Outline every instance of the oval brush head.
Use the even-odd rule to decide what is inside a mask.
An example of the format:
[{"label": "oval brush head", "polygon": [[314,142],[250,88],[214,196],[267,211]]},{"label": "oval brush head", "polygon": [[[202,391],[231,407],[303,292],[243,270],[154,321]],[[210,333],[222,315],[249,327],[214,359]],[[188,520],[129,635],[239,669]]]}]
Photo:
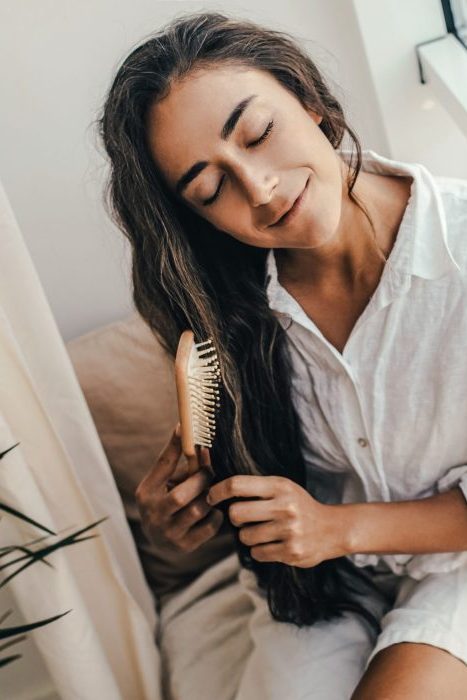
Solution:
[{"label": "oval brush head", "polygon": [[194,343],[194,333],[190,330],[185,330],[181,335],[178,346],[175,361],[175,375],[181,432],[182,451],[188,458],[196,455],[196,445],[211,447],[215,434],[215,417],[220,404],[219,399],[220,372],[218,358],[211,339],[198,343]]}]

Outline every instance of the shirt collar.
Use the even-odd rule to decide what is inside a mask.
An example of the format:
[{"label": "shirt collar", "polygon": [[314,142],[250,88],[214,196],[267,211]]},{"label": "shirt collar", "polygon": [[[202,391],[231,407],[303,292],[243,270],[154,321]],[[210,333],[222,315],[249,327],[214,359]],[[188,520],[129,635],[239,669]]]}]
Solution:
[{"label": "shirt collar", "polygon": [[[436,279],[454,268],[460,269],[452,254],[448,244],[446,218],[442,201],[436,182],[425,166],[417,163],[407,163],[386,158],[371,150],[362,150],[362,170],[380,174],[408,175],[413,177],[410,196],[400,224],[396,239],[386,264],[404,273],[428,279]],[[268,280],[267,291],[271,304],[279,303],[285,292],[278,280],[277,269],[273,249],[270,249],[266,260]],[[339,154],[345,162],[349,163],[353,152],[349,150],[340,150]]]}]

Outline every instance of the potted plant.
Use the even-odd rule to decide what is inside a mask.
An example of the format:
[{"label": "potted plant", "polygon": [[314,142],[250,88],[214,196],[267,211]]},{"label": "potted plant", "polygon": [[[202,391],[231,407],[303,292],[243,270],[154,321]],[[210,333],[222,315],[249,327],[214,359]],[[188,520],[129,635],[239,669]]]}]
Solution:
[{"label": "potted plant", "polygon": [[[94,538],[97,534],[84,534],[105,520],[107,516],[51,543],[50,537],[59,537],[57,533],[29,517],[25,514],[0,501],[0,521],[3,513],[27,522],[45,534],[26,543],[0,546],[0,572],[13,569],[0,583],[0,588],[6,586],[9,581],[33,564],[40,562],[53,568],[47,558],[51,554],[58,549],[73,545]],[[25,640],[27,632],[51,623],[68,614],[71,610],[66,611],[45,619],[18,626],[4,627],[3,624],[12,611],[8,610],[0,616],[0,668],[20,658],[21,654],[17,653],[5,655],[5,651],[11,647]],[[12,450],[20,444],[16,443],[0,454],[0,461]],[[7,641],[2,643],[2,639]]]}]

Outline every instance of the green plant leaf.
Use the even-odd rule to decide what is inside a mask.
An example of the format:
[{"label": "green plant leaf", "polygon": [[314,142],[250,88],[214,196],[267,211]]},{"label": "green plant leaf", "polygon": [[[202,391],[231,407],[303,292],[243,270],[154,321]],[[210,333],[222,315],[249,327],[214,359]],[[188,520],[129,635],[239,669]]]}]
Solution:
[{"label": "green plant leaf", "polygon": [[0,453],[0,460],[9,452],[13,449],[20,444],[19,442],[17,443],[6,450]]},{"label": "green plant leaf", "polygon": [[[0,557],[4,557],[16,551],[23,552],[22,556],[1,566],[0,571],[16,563],[26,560],[25,564],[11,574],[0,583],[0,588],[6,585],[10,580],[32,564],[39,561],[53,568],[52,564],[44,558],[57,549],[95,538],[97,534],[79,537],[86,532],[108,519],[108,515],[51,544],[47,545],[37,550],[30,550],[30,546],[46,540],[48,536],[58,536],[57,533],[10,506],[0,501],[0,511],[18,518],[34,526],[47,533],[45,537],[37,538],[23,545],[10,545],[0,547]],[[0,639],[10,639],[10,641],[0,646],[0,653],[6,649],[25,640],[26,636],[24,633],[51,623],[68,614],[71,609],[61,614],[32,623],[11,627],[0,628]],[[0,658],[0,668],[5,666],[22,657],[21,653]],[[0,460],[20,443],[19,442],[0,453]],[[10,609],[0,617],[0,626],[8,617],[12,611]]]},{"label": "green plant leaf", "polygon": [[0,625],[11,615],[12,611],[12,609],[11,609],[7,611],[0,617]]},{"label": "green plant leaf", "polygon": [[50,535],[56,535],[57,533],[44,526],[20,512],[4,503],[0,502],[0,510],[5,512],[33,525],[46,532]]},{"label": "green plant leaf", "polygon": [[[25,556],[19,558],[8,563],[4,566],[12,565],[11,564],[29,557],[35,557],[35,551],[28,548],[24,546],[13,546],[8,548],[8,550],[0,554],[0,558],[12,553],[12,552],[17,551],[25,553]],[[42,559],[42,562],[51,568],[54,568],[52,564],[44,559]]]},{"label": "green plant leaf", "polygon": [[0,628],[0,639],[3,639],[15,636],[32,630],[43,626],[55,621],[68,614],[73,609],[71,609],[63,613],[52,617],[35,622],[7,628]]},{"label": "green plant leaf", "polygon": [[[6,546],[0,547],[0,558],[19,548],[19,545],[8,545]],[[25,543],[21,547],[29,547],[43,541],[47,539],[50,535],[46,534],[29,541]],[[72,525],[62,529],[57,532],[57,535],[65,532],[71,529]]]},{"label": "green plant leaf", "polygon": [[7,648],[26,640],[27,639],[27,635],[19,635],[19,636],[7,642],[2,645],[0,645],[0,652],[2,652]]},{"label": "green plant leaf", "polygon": [[16,654],[11,656],[0,659],[0,668],[5,666],[20,658],[22,658],[22,654]]},{"label": "green plant leaf", "polygon": [[96,537],[97,535],[89,536],[85,538],[78,538],[78,535],[82,534],[109,518],[106,516],[56,542],[38,550],[31,555],[25,555],[0,566],[0,571],[16,563],[29,559],[26,563],[4,579],[0,584],[0,589],[8,583],[8,582],[22,571],[51,553],[56,550],[63,547],[72,545],[82,541]]}]

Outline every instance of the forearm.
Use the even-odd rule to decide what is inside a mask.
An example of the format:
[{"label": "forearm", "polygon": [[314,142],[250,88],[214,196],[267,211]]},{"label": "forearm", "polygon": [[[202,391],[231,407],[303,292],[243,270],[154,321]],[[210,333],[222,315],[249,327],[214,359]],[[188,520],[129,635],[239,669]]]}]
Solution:
[{"label": "forearm", "polygon": [[404,553],[408,554],[450,552],[467,550],[467,502],[462,492],[458,487],[447,492],[424,499],[396,502],[374,502],[341,505],[343,518],[343,524],[347,532],[347,547],[350,554],[355,553],[393,554]]}]

